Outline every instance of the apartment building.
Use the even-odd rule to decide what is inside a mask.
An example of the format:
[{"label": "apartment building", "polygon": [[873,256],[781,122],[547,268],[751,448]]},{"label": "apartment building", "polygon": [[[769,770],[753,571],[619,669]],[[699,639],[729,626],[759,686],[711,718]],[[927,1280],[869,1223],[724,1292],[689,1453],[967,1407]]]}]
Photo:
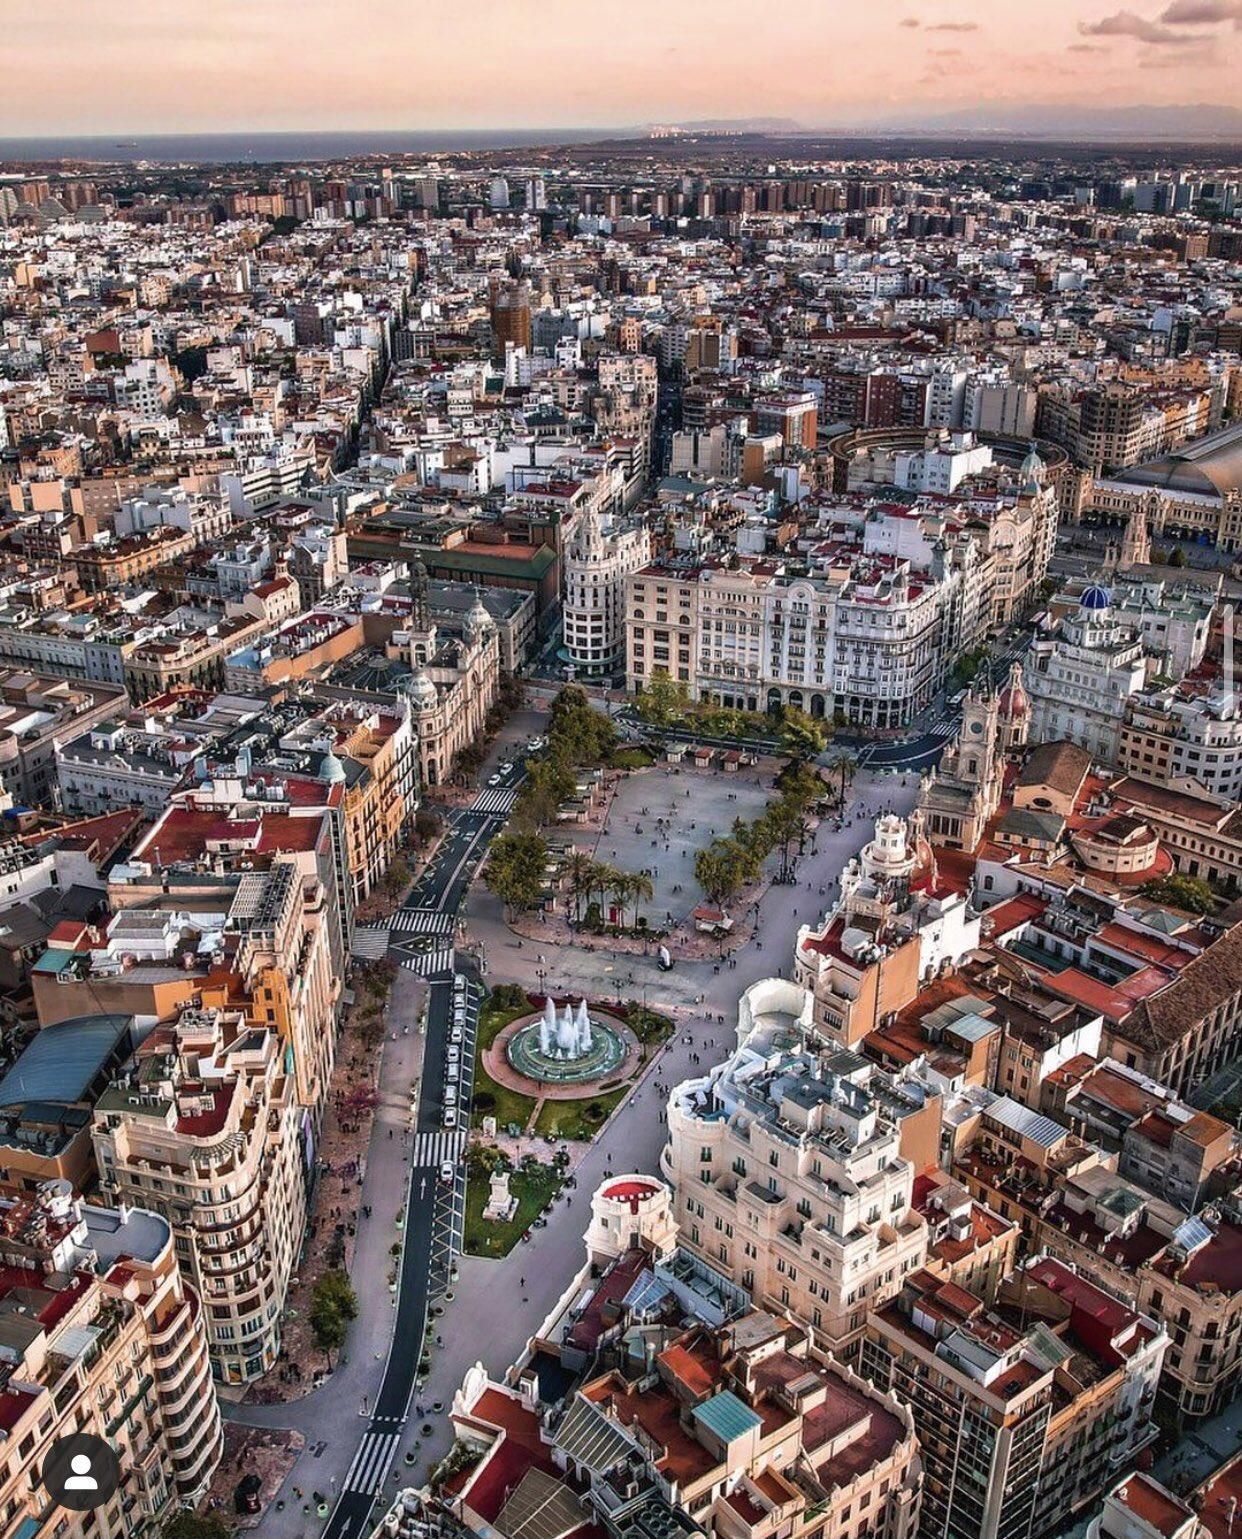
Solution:
[{"label": "apartment building", "polygon": [[1155,1436],[1151,1413],[1167,1337],[1157,1321],[1128,1307],[1059,1261],[1038,1256],[1002,1283],[993,1304],[921,1270],[906,1280],[897,1298],[871,1311],[861,1355],[861,1370],[879,1387],[911,1407],[925,1470],[920,1532],[927,1539],[1001,1539],[1017,1535],[1043,1536],[1063,1532],[1068,1519],[1107,1489],[1119,1464],[1132,1461]]},{"label": "apartment building", "polygon": [[114,685],[84,681],[72,683],[60,676],[4,667],[0,672],[0,778],[9,794],[21,805],[35,806],[53,802],[57,780],[56,758],[58,745],[104,721],[111,713],[127,704],[124,691]]},{"label": "apartment building", "polygon": [[335,1057],[337,1009],[342,989],[344,947],[334,822],[321,808],[299,813],[282,807],[236,814],[227,805],[187,796],[169,807],[125,863],[112,867],[108,892],[113,914],[98,928],[65,920],[52,932],[47,949],[30,971],[41,1025],[100,1010],[136,1016],[142,1024],[171,1023],[185,1006],[244,1005],[252,1019],[278,1033],[289,1057],[298,1101],[316,1125]]},{"label": "apartment building", "polygon": [[308,1180],[301,1127],[302,1113],[279,1033],[251,1025],[242,1011],[188,1008],[146,1037],[127,1072],[99,1097],[93,1116],[93,1140],[102,1188],[111,1200],[160,1213],[173,1230],[179,1264],[204,1304],[213,1373],[224,1385],[246,1384],[271,1369],[279,1355],[282,1311],[304,1234]]},{"label": "apartment building", "polygon": [[254,763],[254,779],[266,781],[265,796],[276,797],[283,786],[286,797],[306,805],[315,794],[309,781],[340,789],[338,818],[343,828],[345,865],[352,888],[352,908],[366,899],[379,885],[413,821],[418,799],[418,746],[413,729],[413,711],[400,696],[385,706],[360,698],[334,700],[278,739],[272,751]]},{"label": "apartment building", "polygon": [[1029,1250],[1044,1251],[1162,1323],[1169,1339],[1157,1389],[1161,1408],[1170,1420],[1184,1426],[1215,1414],[1236,1395],[1242,1371],[1242,1229],[1233,1199],[1205,1205],[1197,1217],[1112,1170],[1107,1156],[1048,1119],[1029,1113],[1021,1125],[1011,1109],[998,1103],[984,1111],[983,1121],[997,1127],[956,1163],[955,1171],[975,1196],[989,1208],[1021,1226]]},{"label": "apartment building", "polygon": [[915,1166],[901,1154],[902,1118],[924,1108],[854,1054],[811,1046],[808,998],[798,987],[772,980],[749,989],[741,1004],[738,1050],[703,1078],[684,1081],[669,1097],[667,1141],[660,1169],[673,1186],[682,1245],[750,1294],[756,1306],[789,1313],[811,1328],[812,1339],[845,1361],[855,1356],[869,1308],[895,1294],[907,1274],[924,1263],[928,1228],[911,1206]]},{"label": "apartment building", "polygon": [[152,1212],[83,1205],[63,1182],[51,1182],[32,1196],[0,1204],[0,1308],[5,1318],[6,1350],[0,1368],[0,1429],[8,1454],[0,1478],[0,1510],[7,1534],[59,1533],[66,1523],[40,1481],[40,1471],[52,1441],[71,1429],[107,1439],[118,1452],[121,1476],[115,1495],[91,1513],[90,1532],[102,1539],[155,1539],[173,1509],[200,1500],[221,1455],[224,1435],[210,1372],[200,1299],[178,1271],[171,1229]]},{"label": "apartment building", "polygon": [[1094,584],[1083,591],[1077,615],[1063,619],[1054,634],[1033,638],[1023,672],[1031,707],[1030,737],[1037,742],[1071,741],[1088,750],[1097,761],[1105,765],[1117,764],[1126,702],[1144,686],[1147,671],[1140,632],[1113,616],[1109,590]]},{"label": "apartment building", "polygon": [[644,522],[622,523],[606,522],[594,514],[584,514],[566,545],[562,563],[564,590],[562,609],[563,633],[567,658],[579,678],[610,680],[625,667],[625,577],[648,564],[651,548],[651,533]]},{"label": "apartment building", "polygon": [[1166,1249],[1139,1272],[1136,1291],[1137,1306],[1165,1321],[1171,1339],[1160,1382],[1160,1404],[1180,1427],[1218,1414],[1236,1399],[1242,1379],[1242,1224],[1234,1204],[1223,1215],[1211,1219],[1191,1218],[1178,1227]]},{"label": "apartment building", "polygon": [[1166,785],[1194,782],[1211,795],[1233,802],[1242,801],[1242,713],[1236,692],[1185,696],[1172,687],[1134,695],[1127,701],[1120,732],[1116,765],[1122,773]]},{"label": "apartment building", "polygon": [[760,712],[787,704],[824,719],[839,713],[849,722],[884,728],[907,723],[929,700],[949,667],[940,645],[940,612],[935,581],[916,577],[907,562],[859,556],[846,577],[795,577],[768,562],[732,570],[721,567],[646,567],[626,578],[627,687],[636,691],[660,671],[687,685],[691,697]]}]

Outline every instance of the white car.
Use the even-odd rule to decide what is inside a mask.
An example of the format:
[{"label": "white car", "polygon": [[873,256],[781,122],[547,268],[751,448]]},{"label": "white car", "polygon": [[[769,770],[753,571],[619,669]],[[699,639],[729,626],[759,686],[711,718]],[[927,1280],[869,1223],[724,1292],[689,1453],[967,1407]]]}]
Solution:
[{"label": "white car", "polygon": [[500,773],[495,773],[489,778],[488,783],[489,787],[494,787],[498,786],[502,777],[501,777]]},{"label": "white car", "polygon": [[455,1127],[457,1122],[457,1108],[452,1105],[447,1105],[444,1110],[443,1119],[443,1124],[446,1128],[451,1129]]},{"label": "white car", "polygon": [[512,772],[514,765],[510,762],[502,762],[498,767],[498,773],[503,775]]},{"label": "white car", "polygon": [[449,1086],[455,1086],[459,1076],[458,1065],[450,1063],[447,1067],[446,1072],[446,1081]]},{"label": "white car", "polygon": [[450,1043],[459,1044],[463,1041],[463,1031],[461,1025],[454,1025],[450,1032]]},{"label": "white car", "polygon": [[531,740],[529,747],[532,752],[537,752],[543,749],[546,745],[546,738],[542,736],[538,736]]},{"label": "white car", "polygon": [[447,1061],[450,1065],[454,1065],[460,1061],[460,1050],[455,1046],[450,1045],[447,1050]]},{"label": "white car", "polygon": [[452,1186],[455,1182],[455,1166],[450,1162],[445,1162],[440,1166],[439,1177],[441,1183]]}]

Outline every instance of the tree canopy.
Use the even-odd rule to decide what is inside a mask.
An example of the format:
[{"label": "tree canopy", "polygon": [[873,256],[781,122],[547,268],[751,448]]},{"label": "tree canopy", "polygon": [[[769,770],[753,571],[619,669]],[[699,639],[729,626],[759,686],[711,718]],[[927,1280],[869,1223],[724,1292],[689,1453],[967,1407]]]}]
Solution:
[{"label": "tree canopy", "polygon": [[333,1353],[342,1347],[346,1338],[348,1325],[356,1316],[358,1311],[357,1297],[346,1274],[338,1270],[329,1270],[320,1277],[313,1287],[309,1317],[316,1343],[330,1360]]},{"label": "tree canopy", "polygon": [[492,842],[485,873],[486,886],[510,909],[526,910],[538,905],[544,889],[548,849],[546,841],[538,833],[503,833]]},{"label": "tree canopy", "polygon": [[1211,913],[1216,905],[1215,895],[1210,885],[1201,879],[1181,874],[1171,874],[1143,884],[1140,890],[1141,894],[1154,900],[1192,913],[1205,914]]}]

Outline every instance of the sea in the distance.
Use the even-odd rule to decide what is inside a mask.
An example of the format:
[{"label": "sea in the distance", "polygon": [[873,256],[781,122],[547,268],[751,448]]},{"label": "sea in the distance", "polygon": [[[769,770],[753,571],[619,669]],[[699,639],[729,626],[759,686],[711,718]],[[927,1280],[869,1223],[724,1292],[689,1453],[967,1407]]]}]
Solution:
[{"label": "sea in the distance", "polygon": [[514,129],[497,130],[280,132],[144,135],[52,136],[24,138],[0,137],[0,163],[67,160],[193,163],[305,163],[373,155],[419,155],[528,147],[534,148],[594,141],[622,136],[624,131],[593,129]]}]

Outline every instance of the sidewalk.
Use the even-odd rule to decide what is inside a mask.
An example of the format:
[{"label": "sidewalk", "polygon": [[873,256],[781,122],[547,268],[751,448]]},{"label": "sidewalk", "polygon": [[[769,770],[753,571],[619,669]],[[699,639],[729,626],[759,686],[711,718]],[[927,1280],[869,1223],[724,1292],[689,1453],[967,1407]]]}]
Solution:
[{"label": "sidewalk", "polygon": [[[249,1426],[291,1428],[306,1441],[279,1494],[285,1501],[284,1511],[269,1503],[254,1533],[266,1539],[303,1539],[321,1526],[302,1512],[302,1501],[293,1498],[292,1487],[329,1494],[338,1489],[358,1448],[354,1429],[364,1395],[374,1396],[391,1340],[396,1296],[386,1282],[396,1260],[389,1252],[404,1233],[394,1222],[404,1212],[410,1144],[408,1136],[410,1089],[421,1070],[424,1039],[417,1026],[427,985],[407,969],[399,969],[390,994],[389,1028],[398,1034],[385,1040],[379,1068],[380,1099],[376,1108],[363,1185],[354,1188],[353,1206],[360,1216],[364,1203],[373,1206],[373,1218],[359,1220],[351,1278],[358,1296],[359,1315],[350,1327],[347,1347],[325,1383],[295,1401],[266,1405],[227,1405],[222,1408],[227,1421]],[[301,1365],[304,1373],[319,1363]]]}]

